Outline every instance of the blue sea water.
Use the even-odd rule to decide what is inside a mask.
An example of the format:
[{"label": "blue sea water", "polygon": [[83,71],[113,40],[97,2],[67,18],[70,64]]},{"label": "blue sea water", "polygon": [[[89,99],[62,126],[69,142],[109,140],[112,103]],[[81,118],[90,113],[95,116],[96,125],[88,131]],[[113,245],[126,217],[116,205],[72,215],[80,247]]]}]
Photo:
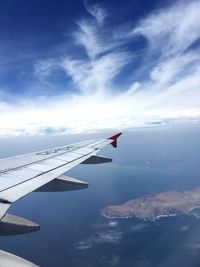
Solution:
[{"label": "blue sea water", "polygon": [[[77,191],[53,193],[33,193],[15,203],[8,212],[39,223],[41,227],[40,231],[17,236],[0,236],[0,249],[10,252],[32,261],[41,266],[107,267],[111,266],[130,267],[151,267],[200,266],[200,220],[194,216],[181,216],[162,218],[153,222],[144,221],[136,218],[109,220],[101,215],[101,209],[108,205],[121,204],[131,199],[149,194],[172,190],[192,189],[200,186],[200,126],[194,126],[141,128],[125,132],[120,139],[118,149],[107,148],[100,154],[114,158],[112,163],[99,165],[81,165],[69,171],[67,175],[86,181],[90,184],[89,188]],[[87,135],[70,137],[63,136],[41,137],[28,137],[12,139],[5,139],[0,141],[1,157],[19,154],[76,141],[80,141],[92,137]],[[108,133],[102,133],[103,137]]]}]

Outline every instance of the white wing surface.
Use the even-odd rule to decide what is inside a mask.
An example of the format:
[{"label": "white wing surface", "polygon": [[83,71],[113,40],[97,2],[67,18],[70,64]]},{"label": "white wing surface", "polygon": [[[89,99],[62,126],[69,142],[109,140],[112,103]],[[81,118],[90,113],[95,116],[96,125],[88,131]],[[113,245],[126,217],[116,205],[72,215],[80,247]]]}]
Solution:
[{"label": "white wing surface", "polygon": [[97,153],[107,145],[111,143],[115,148],[117,144],[117,139],[120,134],[118,134],[106,139],[100,139],[90,140],[70,145],[37,152],[0,160],[0,222],[4,217],[6,212],[12,203],[23,197],[29,193],[36,190],[41,187],[62,175],[72,168],[85,161],[88,165],[88,160],[93,158],[92,162],[97,161],[98,157],[94,157]]}]

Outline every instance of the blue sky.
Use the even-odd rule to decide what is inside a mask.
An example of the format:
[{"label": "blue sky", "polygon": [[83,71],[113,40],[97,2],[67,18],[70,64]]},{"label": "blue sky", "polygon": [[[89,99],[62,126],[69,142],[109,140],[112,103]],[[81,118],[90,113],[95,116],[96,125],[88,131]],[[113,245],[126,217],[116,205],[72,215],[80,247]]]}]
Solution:
[{"label": "blue sky", "polygon": [[200,112],[200,55],[199,51],[200,37],[200,1],[138,1],[134,0],[120,1],[35,1],[31,0],[27,1],[9,0],[0,4],[1,11],[0,18],[0,118],[0,135],[14,135],[93,132],[105,129],[123,129],[165,122],[174,122],[199,120]]}]

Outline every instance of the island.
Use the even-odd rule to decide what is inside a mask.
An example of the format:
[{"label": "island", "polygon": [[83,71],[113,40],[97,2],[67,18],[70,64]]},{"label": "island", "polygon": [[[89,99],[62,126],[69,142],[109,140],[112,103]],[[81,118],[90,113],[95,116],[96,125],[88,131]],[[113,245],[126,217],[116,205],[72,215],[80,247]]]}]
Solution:
[{"label": "island", "polygon": [[101,211],[103,215],[108,218],[121,218],[136,217],[145,220],[154,220],[158,218],[168,216],[172,216],[180,214],[190,215],[192,210],[200,206],[200,187],[192,190],[170,191],[159,193],[160,194],[148,195],[133,199],[121,205],[110,205],[106,207]]}]

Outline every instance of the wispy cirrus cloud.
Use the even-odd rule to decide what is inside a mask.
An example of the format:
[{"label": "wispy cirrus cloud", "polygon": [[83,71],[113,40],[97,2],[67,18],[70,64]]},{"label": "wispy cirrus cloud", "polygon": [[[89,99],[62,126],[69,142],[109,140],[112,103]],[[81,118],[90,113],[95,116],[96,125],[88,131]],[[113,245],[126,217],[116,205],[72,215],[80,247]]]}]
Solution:
[{"label": "wispy cirrus cloud", "polygon": [[197,1],[179,1],[174,3],[171,7],[165,8],[151,14],[146,18],[139,21],[138,26],[132,30],[131,34],[141,34],[147,38],[149,42],[151,50],[157,49],[163,53],[162,56],[168,56],[172,55],[176,53],[180,54],[184,52],[192,44],[199,39],[200,27],[199,23],[198,23],[200,3]]},{"label": "wispy cirrus cloud", "polygon": [[131,56],[126,52],[110,52],[109,54],[101,56],[101,57],[91,61],[87,62],[83,60],[77,60],[65,59],[62,63],[62,67],[71,78],[76,86],[80,89],[79,90],[86,94],[97,93],[104,92],[108,90],[108,88],[112,88],[112,81],[118,74],[121,70],[129,61]]},{"label": "wispy cirrus cloud", "polygon": [[94,17],[99,24],[102,24],[107,16],[107,14],[104,9],[105,8],[102,8],[100,4],[90,5],[88,5],[87,1],[84,1],[84,4],[86,9],[88,13]]},{"label": "wispy cirrus cloud", "polygon": [[[41,84],[54,88],[55,93],[51,96],[40,94],[33,99],[26,97],[17,100],[15,104],[11,104],[1,101],[0,106],[2,116],[0,119],[2,132],[9,134],[19,134],[23,133],[28,134],[46,132],[40,130],[45,128],[54,127],[58,133],[60,129],[66,129],[66,132],[77,132],[94,131],[104,129],[126,128],[150,124],[155,121],[176,120],[181,120],[185,121],[200,117],[200,49],[198,44],[200,39],[200,27],[198,21],[200,14],[200,3],[196,1],[181,1],[154,11],[147,16],[131,24],[131,20],[123,25],[117,24],[109,25],[109,17],[113,15],[100,5],[90,5],[86,2],[85,7],[89,15],[76,20],[75,26],[71,33],[66,50],[62,49],[59,56],[38,60],[34,66],[34,74]],[[56,87],[51,77],[56,73],[64,73],[65,77],[63,84],[64,90],[56,94]]]}]

